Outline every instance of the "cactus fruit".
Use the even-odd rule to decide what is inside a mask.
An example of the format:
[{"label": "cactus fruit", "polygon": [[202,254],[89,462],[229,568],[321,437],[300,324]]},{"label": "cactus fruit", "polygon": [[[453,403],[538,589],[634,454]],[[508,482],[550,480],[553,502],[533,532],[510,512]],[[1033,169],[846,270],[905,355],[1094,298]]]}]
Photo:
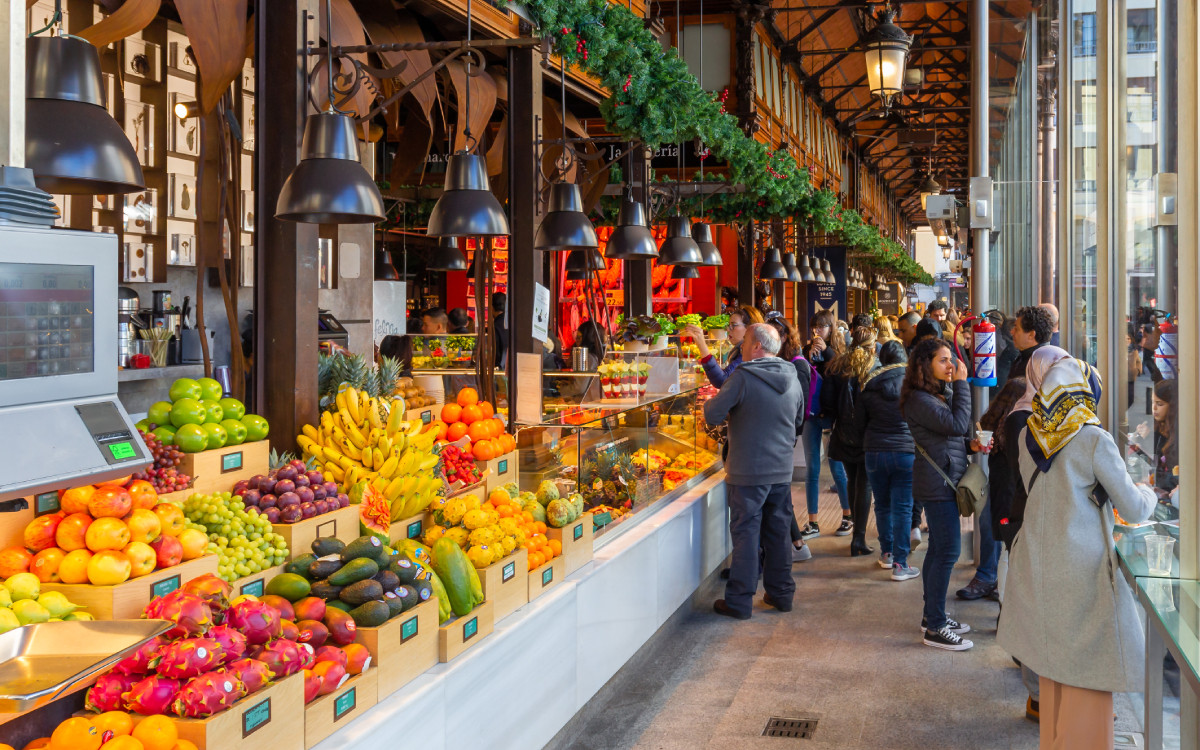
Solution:
[{"label": "cactus fruit", "polygon": [[266,663],[253,659],[246,658],[231,662],[223,670],[234,676],[244,684],[247,694],[256,692],[271,682],[272,672]]},{"label": "cactus fruit", "polygon": [[146,675],[152,670],[151,663],[158,655],[159,650],[169,642],[165,638],[157,637],[146,642],[131,654],[123,659],[113,666],[112,671],[117,673],[136,676]]},{"label": "cactus fruit", "polygon": [[203,598],[179,589],[166,595],[154,599],[145,608],[143,614],[146,619],[163,619],[174,623],[174,627],[163,634],[163,638],[170,639],[203,636],[212,625],[212,611]]},{"label": "cactus fruit", "polygon": [[247,643],[251,645],[265,644],[274,639],[279,638],[282,632],[282,619],[278,610],[260,601],[254,600],[246,600],[233,605],[226,611],[226,624],[236,629],[246,636]]},{"label": "cactus fruit", "polygon": [[223,663],[227,664],[242,658],[245,654],[248,646],[246,637],[239,631],[228,625],[219,625],[211,628],[205,636],[220,643],[223,649]]}]

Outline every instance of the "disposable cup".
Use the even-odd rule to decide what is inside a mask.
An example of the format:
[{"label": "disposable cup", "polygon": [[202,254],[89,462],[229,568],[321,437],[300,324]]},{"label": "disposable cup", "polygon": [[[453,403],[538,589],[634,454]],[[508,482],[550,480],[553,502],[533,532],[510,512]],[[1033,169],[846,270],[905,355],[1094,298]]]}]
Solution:
[{"label": "disposable cup", "polygon": [[1174,538],[1168,535],[1147,535],[1145,539],[1147,563],[1150,576],[1169,576],[1172,572]]}]

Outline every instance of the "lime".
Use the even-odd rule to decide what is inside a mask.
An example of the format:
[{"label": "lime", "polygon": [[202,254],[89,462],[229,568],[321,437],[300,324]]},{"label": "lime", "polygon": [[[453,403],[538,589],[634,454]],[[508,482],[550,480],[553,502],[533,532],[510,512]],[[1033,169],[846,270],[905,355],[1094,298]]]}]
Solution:
[{"label": "lime", "polygon": [[267,437],[269,430],[269,426],[266,419],[258,415],[248,414],[240,420],[246,428],[247,432],[246,441],[251,442],[261,440]]},{"label": "lime", "polygon": [[198,400],[185,397],[175,401],[171,409],[170,418],[171,424],[178,428],[188,424],[199,425],[206,420],[207,413],[203,404]]},{"label": "lime", "polygon": [[206,413],[204,422],[209,423],[219,423],[224,417],[224,412],[218,401],[207,399],[201,401]]},{"label": "lime", "polygon": [[141,432],[146,433],[151,432],[150,423],[147,419],[143,419],[136,422],[135,427]]},{"label": "lime", "polygon": [[200,424],[185,424],[178,429],[174,437],[175,444],[185,453],[197,453],[206,450],[208,446],[209,434]]},{"label": "lime", "polygon": [[241,444],[246,441],[247,433],[247,429],[243,423],[237,419],[228,418],[221,421],[220,425],[225,428],[227,435],[226,445],[236,446]]},{"label": "lime", "polygon": [[165,445],[169,445],[173,444],[176,428],[170,425],[161,425],[152,432]]},{"label": "lime", "polygon": [[218,400],[224,412],[225,418],[237,420],[242,418],[246,412],[244,404],[237,399],[228,397]]},{"label": "lime", "polygon": [[171,401],[159,401],[150,406],[147,413],[147,421],[156,425],[163,425],[170,424],[170,417],[172,406]]},{"label": "lime", "polygon": [[220,423],[206,423],[201,426],[207,434],[207,450],[223,448],[227,442],[228,434],[225,428]]},{"label": "lime", "polygon": [[212,378],[204,377],[196,381],[201,389],[200,399],[217,401],[224,396],[224,392],[220,382]]},{"label": "lime", "polygon": [[195,380],[190,378],[179,378],[172,383],[168,393],[171,401],[177,401],[184,398],[197,399],[202,398],[202,390],[199,383]]}]

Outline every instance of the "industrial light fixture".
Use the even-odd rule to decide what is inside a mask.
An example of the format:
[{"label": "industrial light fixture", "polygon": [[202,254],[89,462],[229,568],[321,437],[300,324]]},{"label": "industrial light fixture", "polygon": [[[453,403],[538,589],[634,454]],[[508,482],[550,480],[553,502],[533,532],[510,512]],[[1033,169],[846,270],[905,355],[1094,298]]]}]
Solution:
[{"label": "industrial light fixture", "polygon": [[787,281],[795,283],[802,282],[803,278],[796,264],[796,256],[794,252],[788,252],[783,254],[783,263],[788,275]]},{"label": "industrial light fixture", "polygon": [[920,188],[920,203],[922,212],[926,211],[927,200],[932,195],[940,195],[942,186],[936,181],[931,173],[927,173],[925,179]]},{"label": "industrial light fixture", "polygon": [[710,224],[702,221],[695,223],[692,227],[691,233],[699,248],[703,259],[701,265],[715,267],[723,265],[723,260],[718,248],[714,243]]},{"label": "industrial light fixture", "polygon": [[603,257],[597,249],[592,248],[576,249],[569,252],[566,259],[565,267],[567,271],[581,271],[587,272],[606,270],[606,265]]},{"label": "industrial light fixture", "polygon": [[760,269],[759,278],[763,280],[788,280],[788,271],[784,266],[780,259],[780,253],[777,247],[772,247],[767,250],[766,258]]},{"label": "industrial light fixture", "polygon": [[392,260],[390,251],[381,247],[375,251],[375,259],[374,280],[399,281],[401,277],[394,265]]},{"label": "industrial light fixture", "polygon": [[870,93],[880,98],[885,111],[889,110],[894,98],[902,92],[907,56],[913,39],[893,23],[897,13],[889,5],[879,13],[876,25],[863,41],[866,68]]},{"label": "industrial light fixture", "polygon": [[588,278],[588,272],[581,269],[572,269],[565,272],[565,279],[568,281],[586,281]]},{"label": "industrial light fixture", "polygon": [[828,259],[821,259],[821,270],[824,283],[831,284],[836,284],[837,279],[832,270],[831,264]]},{"label": "industrial light fixture", "polygon": [[816,282],[817,278],[813,271],[812,265],[813,259],[809,256],[802,256],[799,260],[798,265],[801,277],[801,281],[806,282]]},{"label": "industrial light fixture", "polygon": [[609,237],[604,253],[607,258],[621,260],[642,260],[655,258],[659,255],[657,245],[649,228],[644,205],[627,196],[620,209],[617,226]]},{"label": "industrial light fixture", "polygon": [[437,248],[426,265],[427,269],[439,271],[463,271],[468,270],[468,264],[465,256],[459,246],[457,238],[449,236],[441,237]]},{"label": "industrial light fixture", "polygon": [[689,218],[684,216],[675,216],[668,219],[667,238],[663,241],[660,251],[659,263],[666,265],[689,266],[697,266],[702,264],[704,259],[698,244],[691,236],[691,222]]},{"label": "industrial light fixture", "polygon": [[538,229],[534,242],[534,249],[548,252],[595,248],[599,246],[593,225],[582,210],[582,199],[578,185],[564,182],[554,182],[550,187],[549,210]]},{"label": "industrial light fixture", "polygon": [[877,276],[875,278],[875,282],[872,287],[873,290],[879,292],[888,290],[888,284],[881,278]]},{"label": "industrial light fixture", "polygon": [[58,0],[51,26],[60,26],[57,36],[34,36],[26,39],[26,109],[25,138],[26,167],[32,170],[37,187],[54,194],[96,195],[129,193],[145,188],[145,180],[134,148],[122,129],[105,109],[104,88],[98,49],[87,41],[61,33],[61,4]]},{"label": "industrial light fixture", "polygon": [[671,279],[698,279],[701,275],[697,266],[687,266],[677,265],[672,268]]}]

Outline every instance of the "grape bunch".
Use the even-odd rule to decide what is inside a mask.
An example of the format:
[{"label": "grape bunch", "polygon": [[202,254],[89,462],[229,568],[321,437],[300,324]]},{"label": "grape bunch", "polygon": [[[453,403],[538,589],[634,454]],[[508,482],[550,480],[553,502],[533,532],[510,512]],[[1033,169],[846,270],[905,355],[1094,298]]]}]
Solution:
[{"label": "grape bunch", "polygon": [[284,563],[288,557],[287,543],[282,536],[273,532],[271,523],[266,516],[255,511],[248,512],[240,497],[225,492],[209,494],[192,494],[183,504],[183,510],[190,523],[195,524],[207,533],[210,541],[208,551],[219,557],[218,574],[223,580],[232,581]]},{"label": "grape bunch", "polygon": [[155,461],[150,468],[134,474],[133,478],[149,481],[159,493],[164,494],[186,489],[191,485],[191,477],[178,471],[178,467],[183,457],[182,451],[174,445],[164,445],[160,439],[152,433],[141,432],[141,436]]}]

